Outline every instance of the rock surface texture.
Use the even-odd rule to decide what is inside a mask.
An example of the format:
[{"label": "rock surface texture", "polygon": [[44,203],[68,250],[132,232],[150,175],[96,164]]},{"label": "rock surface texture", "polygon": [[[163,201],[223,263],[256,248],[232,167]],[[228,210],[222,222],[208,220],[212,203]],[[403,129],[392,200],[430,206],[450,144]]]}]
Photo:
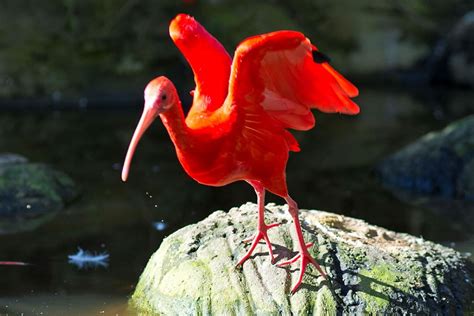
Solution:
[{"label": "rock surface texture", "polygon": [[427,66],[432,80],[436,82],[447,83],[452,83],[468,87],[474,87],[474,36],[471,35],[474,33],[474,11],[469,11],[456,23],[451,31],[444,38],[440,40],[428,59]]},{"label": "rock surface texture", "polygon": [[377,170],[382,181],[389,186],[416,193],[428,194],[451,198],[474,200],[474,116],[470,116],[451,124],[441,131],[430,133],[396,153],[381,163]]},{"label": "rock surface texture", "polygon": [[[201,222],[182,228],[165,239],[158,250],[151,258],[140,279],[130,304],[142,314],[183,315],[328,315],[360,313],[383,314],[404,314],[408,313],[448,315],[461,314],[470,310],[473,287],[470,265],[464,256],[454,250],[409,235],[392,232],[356,219],[319,211],[301,211],[300,216],[306,240],[316,242],[311,251],[330,277],[331,283],[324,279],[311,267],[307,270],[302,287],[293,295],[288,294],[298,275],[298,266],[281,268],[271,264],[265,245],[259,245],[253,257],[244,264],[243,268],[236,268],[235,264],[248,247],[241,240],[252,235],[256,226],[257,206],[249,203],[228,212],[217,211]],[[294,255],[293,235],[294,231],[286,206],[277,206],[268,204],[266,214],[267,222],[279,222],[283,224],[269,231],[269,236],[274,246],[277,262]]]},{"label": "rock surface texture", "polygon": [[69,202],[78,195],[78,190],[72,179],[62,172],[56,170],[49,166],[39,163],[29,163],[26,158],[18,155],[6,153],[7,154],[0,154],[0,233],[7,233],[33,229],[58,212]]}]

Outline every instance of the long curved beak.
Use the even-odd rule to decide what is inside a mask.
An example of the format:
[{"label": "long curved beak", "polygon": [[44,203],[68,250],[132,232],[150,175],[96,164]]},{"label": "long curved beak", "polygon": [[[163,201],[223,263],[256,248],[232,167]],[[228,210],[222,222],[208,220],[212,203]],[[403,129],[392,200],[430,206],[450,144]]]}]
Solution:
[{"label": "long curved beak", "polygon": [[145,107],[139,122],[136,128],[129,146],[122,171],[121,177],[124,182],[127,180],[131,163],[132,158],[139,141],[144,133],[148,128],[157,116],[157,113],[150,107],[145,106]]}]

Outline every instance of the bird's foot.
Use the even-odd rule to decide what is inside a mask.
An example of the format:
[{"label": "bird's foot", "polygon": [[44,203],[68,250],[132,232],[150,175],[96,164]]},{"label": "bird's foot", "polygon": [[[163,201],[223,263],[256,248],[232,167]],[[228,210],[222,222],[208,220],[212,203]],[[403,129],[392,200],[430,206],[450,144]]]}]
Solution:
[{"label": "bird's foot", "polygon": [[313,245],[313,243],[307,243],[305,249],[301,251],[294,257],[286,261],[279,263],[278,266],[281,267],[287,266],[292,264],[299,260],[300,262],[300,270],[298,279],[296,284],[292,287],[291,293],[294,294],[297,290],[300,285],[301,285],[306,268],[308,264],[313,264],[322,276],[327,280],[327,276],[321,267],[316,261],[309,253],[307,249]]},{"label": "bird's foot", "polygon": [[253,236],[243,240],[245,242],[252,242],[251,246],[247,253],[241,258],[237,264],[237,266],[242,265],[252,254],[254,250],[258,244],[260,240],[264,240],[268,248],[272,263],[274,262],[274,258],[272,246],[268,237],[267,231],[271,228],[275,227],[280,225],[280,223],[274,223],[268,225],[264,224],[260,226],[257,232],[254,236]]}]

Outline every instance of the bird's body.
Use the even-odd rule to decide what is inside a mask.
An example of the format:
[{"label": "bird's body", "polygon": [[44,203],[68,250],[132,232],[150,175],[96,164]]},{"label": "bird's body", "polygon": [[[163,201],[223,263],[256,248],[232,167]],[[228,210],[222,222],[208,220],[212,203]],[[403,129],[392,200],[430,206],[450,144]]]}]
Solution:
[{"label": "bird's body", "polygon": [[300,284],[307,263],[313,263],[324,276],[317,263],[310,257],[303,239],[297,215],[298,208],[288,193],[285,170],[290,151],[299,151],[299,145],[288,129],[306,130],[314,127],[314,118],[310,108],[316,108],[325,112],[336,112],[348,114],[357,114],[360,108],[349,99],[358,93],[357,89],[333,69],[325,60],[317,61],[312,56],[319,51],[302,33],[291,31],[281,31],[250,37],[239,45],[232,60],[221,44],[190,16],[180,14],[170,23],[170,35],[191,66],[195,76],[196,88],[193,92],[193,104],[186,118],[174,86],[166,77],[157,77],[148,84],[145,90],[145,109],[129,148],[122,175],[123,180],[127,178],[132,155],[142,134],[155,118],[160,116],[175,146],[178,158],[188,175],[200,183],[212,186],[221,186],[240,180],[246,181],[253,186],[258,196],[259,208],[259,218],[257,232],[250,249],[239,264],[248,259],[259,240],[265,239],[273,260],[272,249],[266,231],[275,225],[266,225],[264,221],[264,192],[267,190],[285,199],[289,205],[289,210],[295,222],[298,239],[301,264],[300,278],[293,290]]},{"label": "bird's body", "polygon": [[[163,122],[168,131],[175,146],[178,158],[185,171],[199,183],[212,186],[222,186],[240,180],[253,180],[260,181],[270,192],[282,196],[287,194],[285,178],[285,166],[288,159],[288,148],[285,137],[277,134],[271,126],[262,129],[246,126],[239,124],[235,113],[223,114],[223,109],[216,110],[213,117],[207,120],[212,121],[212,126],[202,126],[195,128],[191,128],[187,125],[181,107],[177,107],[162,114]],[[212,119],[220,116],[225,118]]]}]

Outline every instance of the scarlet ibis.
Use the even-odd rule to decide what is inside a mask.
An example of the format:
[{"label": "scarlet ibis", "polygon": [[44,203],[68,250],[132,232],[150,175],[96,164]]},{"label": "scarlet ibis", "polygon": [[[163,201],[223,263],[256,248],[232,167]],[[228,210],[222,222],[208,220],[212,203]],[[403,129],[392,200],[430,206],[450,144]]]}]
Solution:
[{"label": "scarlet ibis", "polygon": [[170,23],[169,32],[172,39],[192,68],[196,86],[193,92],[193,103],[186,118],[175,87],[171,81],[162,75],[147,83],[144,93],[144,110],[128,149],[122,172],[123,182],[128,177],[131,160],[140,139],[147,128],[159,115],[173,142],[179,160],[186,173],[199,183],[211,186],[222,186],[241,180],[248,182],[256,191],[258,204],[258,225],[249,250],[237,264],[242,265],[252,254],[259,241],[263,239],[268,247],[273,263],[273,250],[266,231],[279,224],[266,224],[264,218],[264,196],[266,190],[286,200],[296,230],[298,253],[295,257],[278,265],[283,266],[300,261],[299,279],[292,289],[293,293],[299,287],[308,264],[312,263],[325,278],[325,273],[309,253],[300,226],[297,203],[289,196],[286,181],[286,165],[290,151],[299,152],[299,144],[287,129],[308,130],[316,124],[311,108],[330,113],[357,114],[360,108],[350,99],[358,95],[358,89],[330,66],[327,58],[300,32],[284,30],[250,37],[239,44],[232,60],[223,46],[192,17],[184,14],[179,14]]}]

